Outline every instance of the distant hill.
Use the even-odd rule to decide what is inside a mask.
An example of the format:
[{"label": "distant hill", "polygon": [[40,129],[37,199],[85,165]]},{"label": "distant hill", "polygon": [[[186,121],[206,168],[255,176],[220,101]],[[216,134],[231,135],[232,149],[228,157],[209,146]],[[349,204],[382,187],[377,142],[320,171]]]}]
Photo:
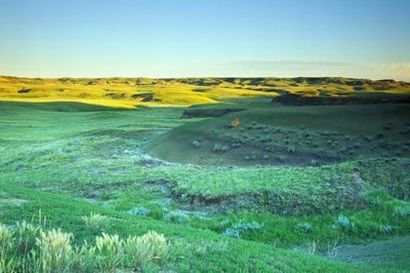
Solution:
[{"label": "distant hill", "polygon": [[410,83],[392,80],[376,80],[330,77],[264,78],[164,78],[160,79],[142,78],[61,78],[50,79],[36,78],[25,78],[9,76],[0,76],[0,100],[44,102],[53,101],[71,101],[118,107],[133,107],[137,105],[157,106],[168,105],[187,105],[216,103],[231,99],[247,97],[274,97],[285,94],[299,94],[305,96],[339,96],[357,94],[368,94],[373,92],[395,94],[410,94]]}]

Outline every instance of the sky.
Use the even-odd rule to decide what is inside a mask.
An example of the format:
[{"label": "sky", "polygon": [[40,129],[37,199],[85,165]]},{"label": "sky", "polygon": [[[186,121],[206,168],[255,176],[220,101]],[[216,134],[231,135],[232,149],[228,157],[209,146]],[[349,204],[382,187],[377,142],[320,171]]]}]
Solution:
[{"label": "sky", "polygon": [[113,76],[136,77],[207,77],[216,76],[251,77],[339,76],[378,79],[391,78],[410,81],[410,1],[406,0],[113,0],[0,0],[0,75],[39,77],[108,77]]}]

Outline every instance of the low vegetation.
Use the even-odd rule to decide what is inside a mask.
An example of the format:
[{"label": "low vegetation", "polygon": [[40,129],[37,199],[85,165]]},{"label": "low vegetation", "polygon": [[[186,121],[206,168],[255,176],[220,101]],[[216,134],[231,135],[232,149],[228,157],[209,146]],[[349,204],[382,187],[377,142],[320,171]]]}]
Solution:
[{"label": "low vegetation", "polygon": [[[0,246],[0,272],[318,272],[408,272],[408,260],[410,225],[410,189],[408,135],[408,106],[404,104],[280,107],[272,108],[271,97],[245,98],[222,103],[188,108],[176,107],[140,107],[134,110],[77,103],[40,103],[0,102]],[[177,84],[205,87],[191,91],[200,94],[212,93],[216,83],[223,85],[225,81],[190,79],[180,79]],[[229,105],[233,110],[218,116],[183,117],[186,109],[223,109]],[[87,86],[98,89],[100,84],[115,87],[113,82],[60,79],[61,84]],[[152,93],[152,106],[157,94],[149,80],[140,79],[137,86],[146,86],[145,97]],[[321,85],[323,80],[298,79],[302,86]],[[258,81],[232,80],[232,85],[254,86]],[[27,82],[18,88],[30,89],[27,96],[37,89]],[[123,95],[114,100],[126,100],[128,92]],[[379,262],[366,258],[375,256]],[[396,256],[390,250],[397,247]]]},{"label": "low vegetation", "polygon": [[64,272],[112,272],[120,269],[139,270],[151,262],[160,262],[166,257],[169,247],[168,243],[164,236],[155,232],[149,232],[141,236],[130,236],[125,239],[121,239],[118,235],[110,235],[102,232],[102,235],[95,237],[95,244],[90,244],[85,241],[80,245],[72,245],[73,234],[64,232],[59,229],[44,230],[42,226],[33,225],[24,221],[17,223],[14,227],[10,227],[0,224],[0,264],[1,272],[30,272],[41,273]]}]

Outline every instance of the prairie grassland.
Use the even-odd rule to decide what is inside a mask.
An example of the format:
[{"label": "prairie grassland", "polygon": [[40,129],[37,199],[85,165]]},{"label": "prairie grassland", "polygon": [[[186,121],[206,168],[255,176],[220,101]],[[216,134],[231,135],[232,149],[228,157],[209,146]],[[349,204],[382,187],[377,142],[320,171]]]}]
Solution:
[{"label": "prairie grassland", "polygon": [[[168,244],[168,251],[161,261],[150,259],[130,266],[130,262],[116,256],[107,256],[111,264],[89,263],[90,267],[109,272],[115,264],[127,270],[139,270],[143,272],[408,272],[408,261],[404,253],[410,248],[404,239],[395,258],[378,256],[383,263],[371,262],[346,263],[338,261],[337,249],[346,245],[375,241],[381,244],[399,236],[406,238],[410,235],[410,178],[408,174],[409,158],[404,149],[406,142],[400,131],[404,129],[401,122],[393,122],[393,127],[383,128],[390,121],[388,115],[380,114],[383,120],[368,125],[366,131],[371,135],[383,131],[385,139],[395,141],[403,149],[403,153],[380,155],[368,151],[363,158],[342,157],[336,162],[330,161],[323,164],[302,164],[291,166],[274,161],[269,165],[247,164],[189,164],[167,161],[154,156],[151,149],[163,138],[172,144],[174,140],[185,143],[185,132],[190,132],[186,140],[190,150],[183,150],[177,145],[167,148],[170,152],[188,155],[191,148],[199,157],[203,153],[224,159],[226,154],[193,146],[192,132],[205,134],[200,128],[216,127],[214,137],[233,129],[228,127],[233,116],[210,118],[181,118],[185,107],[142,107],[131,109],[75,103],[39,103],[1,102],[0,110],[0,222],[7,225],[6,229],[16,230],[15,221],[36,222],[39,208],[46,221],[41,223],[44,232],[60,228],[62,233],[71,233],[70,245],[73,249],[83,247],[85,239],[92,248],[103,233],[126,238],[130,236],[142,236],[150,230],[164,235]],[[330,116],[326,109],[319,107],[303,108],[285,107],[281,110],[269,111],[270,100],[249,98],[237,107],[260,108],[240,112],[238,130],[251,126],[250,131],[262,134],[263,129],[252,128],[274,123],[283,130],[288,126],[298,130],[318,133],[337,128],[350,137],[357,137],[360,120],[351,115],[346,118],[354,125],[320,127],[321,119]],[[298,110],[305,120],[310,116],[311,122],[302,130],[296,117]],[[369,113],[381,112],[405,106],[368,108]],[[363,139],[361,149],[370,147],[375,142]],[[288,137],[292,143],[299,143],[299,133]],[[140,246],[134,250],[138,256],[144,248]],[[322,108],[324,115],[314,116]],[[257,125],[251,124],[258,116]]]},{"label": "prairie grassland", "polygon": [[216,103],[229,99],[247,97],[272,97],[285,93],[295,93],[313,96],[333,96],[353,94],[360,94],[375,91],[395,94],[406,93],[410,92],[410,84],[403,82],[398,82],[389,80],[381,81],[341,78],[204,78],[160,79],[138,78],[97,78],[85,79],[61,78],[57,79],[23,78],[0,76],[0,99],[4,101],[48,102],[78,102],[115,107],[133,108],[138,105],[153,106],[187,105]]}]

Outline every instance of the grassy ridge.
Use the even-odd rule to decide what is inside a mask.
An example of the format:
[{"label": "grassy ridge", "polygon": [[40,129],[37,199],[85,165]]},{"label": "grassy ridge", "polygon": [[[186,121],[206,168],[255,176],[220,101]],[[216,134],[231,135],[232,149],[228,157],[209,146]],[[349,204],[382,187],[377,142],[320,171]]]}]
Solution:
[{"label": "grassy ridge", "polygon": [[[272,108],[260,106],[256,109],[250,109],[225,115],[221,117],[207,119],[181,126],[153,139],[147,147],[147,151],[158,157],[171,161],[207,165],[239,165],[244,166],[260,164],[269,165],[316,166],[346,160],[385,156],[410,156],[410,148],[408,140],[410,134],[410,107],[406,105],[396,105],[383,104],[379,105],[308,106],[304,107],[286,107]],[[231,122],[236,120],[240,123],[233,128]]]},{"label": "grassy ridge", "polygon": [[125,78],[96,78],[90,79],[62,78],[56,79],[24,78],[0,76],[0,100],[14,101],[43,102],[57,101],[62,102],[78,102],[117,107],[133,108],[137,105],[148,105],[152,106],[169,105],[185,105],[217,103],[229,99],[248,97],[273,97],[279,94],[295,93],[313,96],[335,96],[378,91],[395,94],[406,93],[410,92],[410,84],[403,82],[398,82],[391,80],[377,81],[343,78],[193,78],[171,79]]}]

